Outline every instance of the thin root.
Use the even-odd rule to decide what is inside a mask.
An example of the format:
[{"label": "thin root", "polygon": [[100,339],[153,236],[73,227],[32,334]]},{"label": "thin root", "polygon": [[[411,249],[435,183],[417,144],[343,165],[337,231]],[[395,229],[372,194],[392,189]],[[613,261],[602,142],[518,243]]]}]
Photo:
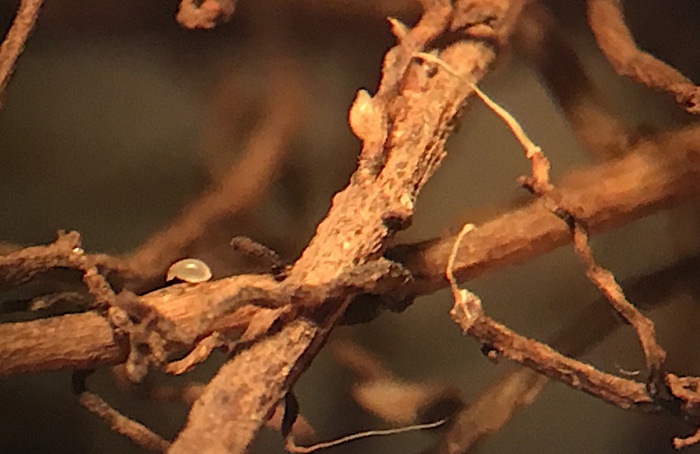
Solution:
[{"label": "thin root", "polygon": [[318,443],[307,447],[296,445],[292,437],[287,437],[285,447],[290,452],[300,454],[308,454],[322,449],[326,449],[359,439],[374,436],[384,436],[397,434],[420,430],[430,429],[438,427],[444,424],[447,421],[443,419],[432,423],[420,424],[391,429],[371,430],[353,434],[331,441]]},{"label": "thin root", "polygon": [[450,286],[453,297],[454,304],[449,314],[460,327],[465,334],[482,312],[481,301],[478,296],[465,289],[460,289],[453,273],[454,264],[459,247],[464,235],[476,228],[473,224],[465,224],[462,228],[457,236],[447,263],[445,274]]}]

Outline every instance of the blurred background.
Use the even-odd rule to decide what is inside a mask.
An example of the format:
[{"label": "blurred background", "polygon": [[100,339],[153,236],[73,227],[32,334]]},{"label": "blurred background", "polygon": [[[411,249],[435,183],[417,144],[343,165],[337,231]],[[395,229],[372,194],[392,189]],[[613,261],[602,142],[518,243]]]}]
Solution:
[{"label": "blurred background", "polygon": [[[392,15],[412,25],[421,13],[417,0],[241,0],[231,21],[212,30],[185,30],[175,20],[177,2],[123,0],[119,2],[74,1],[46,3],[9,85],[0,118],[0,242],[29,245],[51,242],[60,228],[80,231],[86,251],[127,255],[171,222],[210,185],[224,180],[228,168],[237,164],[257,131],[276,110],[294,101],[294,121],[279,138],[281,151],[268,159],[275,168],[257,197],[235,215],[212,225],[187,251],[207,261],[218,278],[236,272],[230,239],[243,234],[274,249],[290,264],[299,255],[328,208],[332,195],[346,185],[361,146],[347,125],[347,111],[358,89],[376,90],[382,56],[394,42],[385,18]],[[480,103],[469,104],[443,165],[419,197],[414,224],[398,238],[404,243],[456,232],[464,222],[481,223],[528,200],[514,179],[530,171],[521,149],[500,121]],[[550,384],[540,398],[472,452],[672,453],[671,439],[695,430],[676,418],[623,411],[560,384]],[[480,353],[480,344],[463,337],[448,315],[452,297],[443,291],[420,299],[402,314],[386,314],[366,325],[338,328],[334,336],[350,337],[377,355],[394,374],[410,382],[445,381],[457,386],[467,403],[495,379],[516,367],[504,360],[495,366]],[[69,371],[0,379],[0,451],[7,452],[137,453],[142,450],[77,405],[71,392]],[[487,313],[525,336],[544,340],[599,296],[569,247],[467,283],[482,299]],[[596,160],[579,145],[537,70],[523,56],[508,50],[481,87],[511,112],[551,160],[555,179],[573,169],[592,165]],[[700,252],[700,207],[696,202],[665,211],[592,239],[595,256],[623,282]],[[597,48],[586,23],[583,1],[545,2],[563,25],[572,46],[618,119],[648,131],[670,129],[697,121],[664,96],[617,76]],[[625,4],[628,22],[641,47],[672,64],[697,84],[700,80],[700,4],[696,0],[642,0]],[[362,410],[349,395],[355,377],[324,350],[295,388],[302,412],[322,440],[388,424]],[[661,344],[669,350],[669,368],[684,374],[700,374],[697,284],[662,296],[671,301],[650,312]],[[186,421],[186,404],[153,402],[141,393],[117,387],[106,369],[90,380],[91,386],[115,407],[171,439]],[[631,329],[622,327],[583,357],[597,367],[612,373],[643,368],[639,347]],[[432,445],[440,433],[426,432],[368,439],[335,448],[336,453],[418,453]],[[185,377],[149,376],[150,383],[182,384],[211,377],[224,357],[217,355]],[[265,430],[253,452],[283,452],[279,434]],[[7,30],[19,2],[0,2],[0,24]]]}]

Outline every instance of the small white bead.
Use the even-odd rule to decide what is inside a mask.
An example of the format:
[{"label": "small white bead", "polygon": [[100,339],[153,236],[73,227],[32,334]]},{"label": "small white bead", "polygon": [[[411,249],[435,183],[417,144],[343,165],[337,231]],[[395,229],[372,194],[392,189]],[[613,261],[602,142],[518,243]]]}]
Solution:
[{"label": "small white bead", "polygon": [[199,283],[211,280],[212,274],[207,264],[200,260],[189,258],[178,261],[171,265],[167,272],[166,280],[170,281],[177,278],[182,281],[190,283]]}]

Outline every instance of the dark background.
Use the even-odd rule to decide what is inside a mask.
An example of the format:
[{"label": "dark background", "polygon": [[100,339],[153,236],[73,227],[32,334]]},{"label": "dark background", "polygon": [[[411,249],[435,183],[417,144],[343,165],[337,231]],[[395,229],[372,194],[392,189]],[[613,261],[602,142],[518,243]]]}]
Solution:
[{"label": "dark background", "polygon": [[[291,141],[286,164],[259,204],[212,232],[198,249],[219,276],[228,274],[226,259],[215,252],[228,248],[228,238],[243,234],[274,248],[289,262],[299,254],[329,206],[331,195],[343,187],[354,168],[360,145],[347,126],[346,112],[359,88],[376,89],[382,55],[394,43],[384,17],[394,15],[411,24],[419,9],[412,1],[244,1],[231,21],[211,31],[186,31],[175,22],[176,2],[150,1],[82,2],[47,2],[8,87],[0,119],[0,241],[25,245],[51,242],[59,228],[80,231],[86,251],[126,254],[163,226],[240,154],[264,96],[270,61],[282,53],[297,61],[306,73],[307,104],[300,130]],[[420,196],[414,225],[400,237],[402,241],[427,239],[458,228],[464,222],[480,223],[525,200],[514,179],[530,170],[521,150],[497,118],[477,102],[464,114],[458,134],[448,143],[448,158]],[[522,452],[672,453],[671,438],[695,430],[675,419],[623,411],[560,384],[552,384],[538,400],[477,449],[479,453]],[[445,291],[423,298],[401,315],[386,314],[366,326],[338,329],[379,354],[395,374],[412,381],[439,379],[455,382],[468,400],[512,366],[504,361],[496,367],[481,355],[478,344],[464,337],[448,317],[451,299]],[[78,406],[70,390],[70,372],[15,376],[0,380],[0,452],[140,453],[140,449]],[[469,283],[491,316],[526,335],[541,340],[599,296],[569,247]],[[552,161],[554,177],[594,162],[580,147],[535,70],[519,56],[509,52],[481,87],[512,112]],[[655,270],[700,250],[697,203],[657,214],[593,239],[596,257],[621,280]],[[598,50],[586,25],[583,1],[549,2],[570,33],[571,43],[621,119],[650,128],[671,128],[693,121],[668,98],[616,76]],[[700,83],[700,4],[696,1],[630,1],[625,11],[639,44]],[[353,377],[324,351],[295,388],[304,414],[323,439],[387,424],[361,411],[347,394]],[[670,368],[686,374],[700,373],[697,294],[669,295],[674,301],[651,313],[662,345],[669,350]],[[170,439],[184,424],[186,405],[157,403],[116,388],[105,369],[89,382],[112,404]],[[212,118],[211,102],[228,79],[245,87],[230,108],[252,113],[235,121],[230,146],[222,150],[204,149],[203,125]],[[605,371],[640,369],[643,363],[633,331],[623,327],[584,358]],[[416,453],[431,443],[431,434],[416,433],[367,440],[336,448],[335,452]],[[218,355],[185,379],[155,376],[149,380],[182,383],[191,378],[206,381],[223,359]],[[256,452],[281,452],[280,436],[265,430]],[[0,2],[0,23],[8,28],[18,2]]]}]

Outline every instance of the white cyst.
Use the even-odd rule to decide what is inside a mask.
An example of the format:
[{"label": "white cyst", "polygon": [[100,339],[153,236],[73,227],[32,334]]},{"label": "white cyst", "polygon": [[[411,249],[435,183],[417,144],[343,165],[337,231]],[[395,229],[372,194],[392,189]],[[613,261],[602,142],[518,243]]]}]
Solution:
[{"label": "white cyst", "polygon": [[167,272],[166,280],[170,281],[177,278],[182,281],[190,283],[199,283],[211,280],[212,274],[207,264],[200,260],[189,258],[178,261],[171,265]]}]

